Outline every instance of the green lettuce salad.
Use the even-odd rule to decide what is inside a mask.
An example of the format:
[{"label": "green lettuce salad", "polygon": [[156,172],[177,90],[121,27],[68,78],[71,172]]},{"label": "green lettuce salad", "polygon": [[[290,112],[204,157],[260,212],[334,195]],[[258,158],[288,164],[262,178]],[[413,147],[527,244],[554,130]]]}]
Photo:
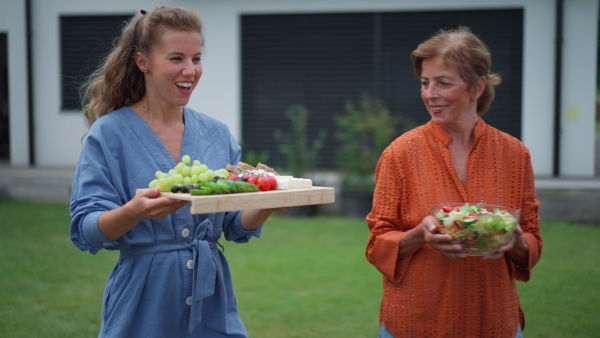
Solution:
[{"label": "green lettuce salad", "polygon": [[518,224],[520,215],[518,210],[485,204],[453,203],[439,204],[434,209],[434,216],[439,222],[438,229],[443,233],[449,234],[455,238],[454,242],[462,245],[464,252],[470,255],[483,256],[496,252],[498,247],[511,239]]}]

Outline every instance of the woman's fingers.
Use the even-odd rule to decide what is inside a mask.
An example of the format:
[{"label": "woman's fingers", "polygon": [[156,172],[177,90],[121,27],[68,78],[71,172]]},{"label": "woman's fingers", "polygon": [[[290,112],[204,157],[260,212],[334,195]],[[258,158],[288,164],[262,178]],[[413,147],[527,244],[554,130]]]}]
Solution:
[{"label": "woman's fingers", "polygon": [[433,248],[443,254],[451,260],[458,259],[466,257],[466,254],[462,253],[462,246],[459,244],[452,244],[453,239],[451,235],[442,234],[438,231],[437,222],[433,216],[428,216],[423,219],[422,224],[424,231],[424,237],[426,242]]}]

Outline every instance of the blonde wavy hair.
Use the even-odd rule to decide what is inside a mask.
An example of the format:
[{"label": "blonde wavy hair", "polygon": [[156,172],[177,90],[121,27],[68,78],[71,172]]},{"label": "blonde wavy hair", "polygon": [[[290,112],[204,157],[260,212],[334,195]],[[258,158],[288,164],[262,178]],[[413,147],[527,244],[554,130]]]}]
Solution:
[{"label": "blonde wavy hair", "polygon": [[487,84],[477,103],[477,115],[483,115],[488,111],[495,96],[495,86],[501,83],[501,78],[499,74],[491,73],[491,54],[486,44],[473,34],[470,28],[463,26],[453,29],[441,29],[430,38],[423,42],[411,53],[411,57],[417,78],[421,77],[423,60],[438,56],[442,56],[448,65],[457,67],[462,79],[466,82],[469,88],[475,88],[479,78],[483,77],[487,78]]},{"label": "blonde wavy hair", "polygon": [[115,110],[132,104],[140,100],[144,96],[146,88],[143,74],[136,65],[134,57],[137,52],[150,55],[154,47],[159,43],[163,33],[167,29],[189,32],[191,31],[200,33],[202,43],[203,43],[201,18],[198,13],[183,8],[173,7],[160,7],[148,12],[141,10],[141,15],[134,17],[122,30],[121,35],[112,51],[108,55],[101,66],[95,71],[90,76],[80,89],[80,93],[86,124],[88,128],[99,118]]}]

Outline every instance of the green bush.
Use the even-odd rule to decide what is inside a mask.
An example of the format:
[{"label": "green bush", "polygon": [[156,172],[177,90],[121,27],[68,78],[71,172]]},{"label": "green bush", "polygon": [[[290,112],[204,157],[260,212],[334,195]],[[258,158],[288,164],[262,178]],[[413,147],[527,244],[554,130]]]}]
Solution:
[{"label": "green bush", "polygon": [[357,102],[350,101],[346,102],[344,113],[335,117],[337,128],[336,138],[340,143],[337,160],[339,172],[341,176],[341,191],[363,191],[372,192],[374,188],[374,173],[377,162],[382,152],[397,135],[397,128],[400,118],[393,116],[381,100],[372,98],[364,93]]},{"label": "green bush", "polygon": [[304,105],[298,104],[292,104],[284,113],[289,120],[290,124],[289,132],[284,132],[279,129],[275,130],[274,137],[279,146],[279,151],[286,157],[286,164],[283,171],[295,177],[303,177],[310,178],[316,169],[318,162],[318,153],[322,148],[328,132],[324,129],[319,129],[316,137],[311,138],[309,134],[308,123],[310,112]]}]

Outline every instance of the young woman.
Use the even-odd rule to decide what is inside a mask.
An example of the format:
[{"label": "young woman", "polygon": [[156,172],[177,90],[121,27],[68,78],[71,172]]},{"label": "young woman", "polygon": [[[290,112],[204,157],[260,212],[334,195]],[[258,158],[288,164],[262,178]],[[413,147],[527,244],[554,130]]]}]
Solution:
[{"label": "young woman", "polygon": [[80,249],[94,254],[103,249],[120,251],[120,258],[108,280],[104,296],[100,337],[247,337],[246,329],[238,313],[228,264],[218,241],[223,236],[227,240],[243,243],[261,235],[261,226],[275,210],[257,210],[199,215],[190,215],[189,204],[160,196],[160,188],[146,189],[157,170],[165,172],[174,167],[184,154],[215,169],[238,163],[242,151],[224,123],[185,107],[202,74],[201,60],[203,45],[202,26],[198,14],[187,9],[161,7],[136,17],[124,28],[119,43],[85,87],[84,110],[89,129],[84,142],[73,184],[70,212],[72,217],[70,234],[73,242]]}]

